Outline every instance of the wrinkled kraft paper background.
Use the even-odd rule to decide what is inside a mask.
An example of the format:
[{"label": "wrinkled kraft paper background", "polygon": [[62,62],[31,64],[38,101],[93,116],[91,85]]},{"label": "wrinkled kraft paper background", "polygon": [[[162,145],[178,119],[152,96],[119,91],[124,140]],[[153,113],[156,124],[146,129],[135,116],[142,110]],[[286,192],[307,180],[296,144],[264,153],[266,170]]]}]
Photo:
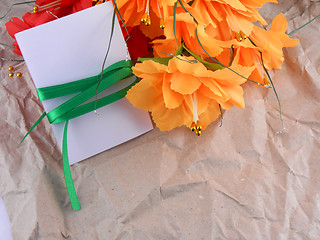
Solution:
[{"label": "wrinkled kraft paper background", "polygon": [[[64,181],[61,155],[47,119],[43,120],[22,145],[17,146],[24,134],[44,111],[37,97],[34,86],[24,63],[0,62],[0,114],[1,139],[0,146],[0,195],[3,199],[11,221],[13,238],[17,240],[38,239],[75,239],[79,240],[104,239],[258,239],[320,239],[320,55],[319,51],[320,19],[293,35],[301,41],[297,47],[284,50],[286,60],[281,70],[271,73],[281,100],[286,132],[280,135],[275,134],[281,129],[277,102],[273,92],[250,83],[244,85],[246,104],[245,110],[234,108],[224,114],[223,126],[219,128],[220,121],[213,124],[198,138],[185,127],[162,133],[156,129],[138,138],[75,165],[71,168],[78,195],[83,208],[79,211],[72,212]],[[279,0],[279,4],[267,4],[261,11],[268,23],[278,12],[283,12],[289,21],[288,33],[320,13],[320,1]],[[12,40],[5,31],[4,25],[11,15],[21,17],[24,12],[31,10],[33,5],[14,6],[8,16],[0,21],[1,43],[12,44]],[[0,46],[0,57],[19,59],[7,46]],[[12,64],[24,75],[20,78],[9,78],[7,67]],[[1,16],[9,8],[11,1],[1,0]]]}]

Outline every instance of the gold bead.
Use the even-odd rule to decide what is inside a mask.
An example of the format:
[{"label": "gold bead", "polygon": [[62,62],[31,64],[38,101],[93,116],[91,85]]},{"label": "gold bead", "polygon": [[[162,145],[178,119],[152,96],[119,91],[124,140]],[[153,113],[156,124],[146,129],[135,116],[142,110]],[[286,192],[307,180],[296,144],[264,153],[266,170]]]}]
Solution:
[{"label": "gold bead", "polygon": [[163,29],[165,28],[164,20],[161,18],[160,21],[160,28]]},{"label": "gold bead", "polygon": [[247,38],[246,34],[242,31],[240,31],[240,36],[241,34],[242,39],[245,39],[243,40],[247,39]]},{"label": "gold bead", "polygon": [[197,136],[200,136],[201,134],[201,130],[197,130],[196,133]]},{"label": "gold bead", "polygon": [[9,71],[13,71],[13,67],[11,66],[9,66],[8,69]]},{"label": "gold bead", "polygon": [[22,75],[23,74],[19,72],[15,75],[17,75],[17,77],[21,77]]},{"label": "gold bead", "polygon": [[196,126],[195,122],[192,122],[191,127],[190,125],[190,130],[194,132],[196,130]]},{"label": "gold bead", "polygon": [[33,8],[33,13],[37,13],[38,12],[38,8],[39,7],[35,6]]},{"label": "gold bead", "polygon": [[145,24],[146,26],[150,26],[151,24],[151,19],[149,15],[147,15],[147,20],[146,18]]},{"label": "gold bead", "polygon": [[236,33],[236,38],[240,43],[243,39],[241,35],[240,34],[240,33]]},{"label": "gold bead", "polygon": [[263,77],[264,83],[264,84],[268,86],[269,87],[271,87],[271,85],[266,75],[264,73],[264,79]]},{"label": "gold bead", "polygon": [[141,22],[144,23],[148,20],[147,19],[148,14],[146,13],[144,13],[141,19]]},{"label": "gold bead", "polygon": [[200,133],[201,135],[202,125],[201,127],[201,122],[199,121],[197,121],[196,125],[196,129],[201,132]]},{"label": "gold bead", "polygon": [[13,77],[15,75],[12,73],[7,74],[10,76],[8,77]]}]

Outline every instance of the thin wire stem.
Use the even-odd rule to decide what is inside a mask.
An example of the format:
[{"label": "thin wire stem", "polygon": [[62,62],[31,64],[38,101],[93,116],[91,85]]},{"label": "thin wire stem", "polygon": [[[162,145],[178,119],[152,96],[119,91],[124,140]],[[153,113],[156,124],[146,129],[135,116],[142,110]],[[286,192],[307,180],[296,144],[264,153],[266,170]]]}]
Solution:
[{"label": "thin wire stem", "polygon": [[10,59],[0,57],[0,60],[9,61],[23,62],[24,62],[24,60]]},{"label": "thin wire stem", "polygon": [[13,48],[15,47],[7,44],[1,43],[0,44],[1,45],[11,48]]},{"label": "thin wire stem", "polygon": [[308,22],[304,24],[298,28],[294,30],[287,34],[290,35],[291,35],[298,31],[304,27],[311,23],[319,17],[320,17],[320,14],[318,15]]},{"label": "thin wire stem", "polygon": [[130,37],[130,35],[125,23],[120,13],[117,5],[115,0],[112,0],[114,4],[115,8],[115,10],[116,10],[119,17],[122,23],[123,24],[127,34],[128,35],[125,41],[127,42]]},{"label": "thin wire stem", "polygon": [[103,72],[104,68],[107,58],[107,57],[109,53],[112,40],[114,31],[115,18],[116,14],[116,10],[115,8],[113,12],[112,25],[111,30],[110,37],[107,50],[105,55],[103,63],[101,69],[100,79],[96,88],[96,93],[95,97],[96,95],[95,104],[95,111],[96,113],[97,97],[97,92],[103,77]]},{"label": "thin wire stem", "polygon": [[11,10],[14,6],[25,4],[33,3],[36,1],[26,1],[28,2],[24,2],[16,3],[12,4],[6,13],[1,17],[0,16],[0,20],[6,17],[7,15]]}]

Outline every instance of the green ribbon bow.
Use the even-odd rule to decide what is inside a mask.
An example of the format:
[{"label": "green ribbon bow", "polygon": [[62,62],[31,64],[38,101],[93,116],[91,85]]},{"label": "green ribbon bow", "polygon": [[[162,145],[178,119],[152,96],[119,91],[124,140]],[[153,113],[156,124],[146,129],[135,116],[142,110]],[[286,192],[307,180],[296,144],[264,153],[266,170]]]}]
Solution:
[{"label": "green ribbon bow", "polygon": [[41,101],[68,95],[75,93],[80,93],[49,112],[48,113],[44,112],[36,122],[29,130],[20,143],[21,144],[24,140],[46,115],[51,124],[55,123],[66,122],[64,128],[62,150],[64,175],[68,192],[73,210],[79,210],[81,207],[75,190],[71,174],[68,155],[67,138],[68,121],[72,119],[114,102],[124,97],[129,89],[136,83],[136,81],[121,90],[107,96],[85,104],[82,104],[117,82],[133,75],[131,68],[134,63],[130,60],[122,60],[110,66],[103,71],[101,79],[101,74],[84,79],[64,84],[37,89],[38,94]]}]

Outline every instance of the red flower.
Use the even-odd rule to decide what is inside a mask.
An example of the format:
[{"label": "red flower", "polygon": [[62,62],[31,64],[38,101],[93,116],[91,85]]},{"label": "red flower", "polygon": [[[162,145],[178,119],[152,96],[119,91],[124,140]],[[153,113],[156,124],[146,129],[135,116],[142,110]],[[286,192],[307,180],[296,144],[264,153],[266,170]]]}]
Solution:
[{"label": "red flower", "polygon": [[[29,12],[23,15],[22,20],[16,17],[13,17],[12,20],[6,23],[6,27],[8,32],[11,37],[15,39],[14,35],[19,32],[42,24],[54,20],[58,17],[59,18],[92,6],[92,0],[49,0],[51,1],[45,0],[37,0],[36,3],[39,7],[38,8],[38,12],[34,13]],[[18,45],[16,41],[12,44],[15,47],[14,52],[17,54],[22,55]]]},{"label": "red flower", "polygon": [[[129,27],[128,30],[130,36],[127,42],[127,46],[131,57],[134,61],[135,60],[140,57],[144,57],[148,55],[152,52],[150,43],[151,39],[145,36],[141,31],[139,26],[134,26],[136,27]],[[128,36],[126,30],[122,26],[122,30],[125,40]]]}]

